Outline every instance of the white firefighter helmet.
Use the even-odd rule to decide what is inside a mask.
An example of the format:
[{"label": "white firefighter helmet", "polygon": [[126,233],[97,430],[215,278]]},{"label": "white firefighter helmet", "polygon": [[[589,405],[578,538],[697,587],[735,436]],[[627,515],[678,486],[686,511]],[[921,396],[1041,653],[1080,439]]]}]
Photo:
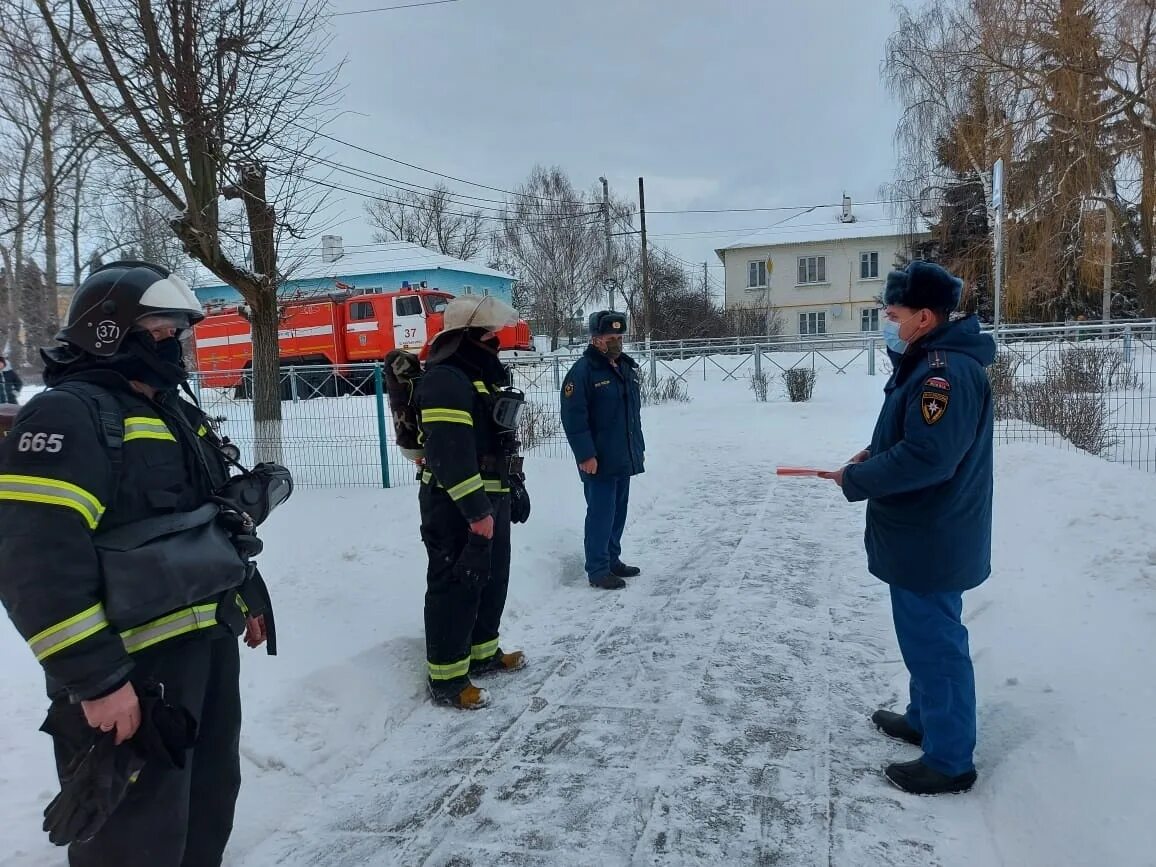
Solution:
[{"label": "white firefighter helmet", "polygon": [[451,332],[477,328],[487,331],[496,331],[515,324],[520,320],[516,310],[504,302],[491,296],[467,296],[455,298],[449,302],[444,311],[443,332]]}]

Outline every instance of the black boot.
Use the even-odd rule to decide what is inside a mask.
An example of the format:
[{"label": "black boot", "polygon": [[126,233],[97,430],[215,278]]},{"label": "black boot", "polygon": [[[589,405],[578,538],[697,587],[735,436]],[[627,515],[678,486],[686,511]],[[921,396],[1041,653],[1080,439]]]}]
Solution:
[{"label": "black boot", "polygon": [[977,780],[977,773],[973,770],[954,777],[948,776],[925,765],[922,760],[915,760],[910,762],[891,764],[884,771],[885,776],[896,787],[908,793],[920,795],[931,795],[967,792]]},{"label": "black boot", "polygon": [[882,732],[890,737],[904,741],[915,746],[922,746],[922,734],[914,729],[907,721],[904,715],[881,709],[876,711],[872,717],[872,721]]},{"label": "black boot", "polygon": [[611,566],[611,574],[620,578],[628,578],[635,577],[641,574],[642,569],[619,562]]},{"label": "black boot", "polygon": [[612,574],[609,574],[596,579],[590,578],[590,585],[598,589],[611,590],[622,589],[626,587],[626,583],[622,578]]}]

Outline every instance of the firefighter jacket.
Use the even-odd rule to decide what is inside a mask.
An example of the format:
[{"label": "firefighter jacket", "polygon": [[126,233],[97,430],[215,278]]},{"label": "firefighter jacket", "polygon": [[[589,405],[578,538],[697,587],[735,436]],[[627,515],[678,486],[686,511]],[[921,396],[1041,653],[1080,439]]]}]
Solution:
[{"label": "firefighter jacket", "polygon": [[443,488],[469,523],[483,519],[494,512],[489,495],[509,494],[512,435],[505,435],[493,419],[493,399],[496,392],[508,383],[508,376],[496,357],[473,365],[460,350],[443,361],[429,364],[417,387],[415,398],[425,455],[422,482]]},{"label": "firefighter jacket", "polygon": [[115,631],[105,615],[103,583],[93,534],[157,516],[190,511],[205,504],[213,491],[227,480],[228,472],[204,413],[172,392],[152,401],[133,391],[126,380],[111,372],[91,370],[61,380],[60,384],[79,379],[100,385],[123,411],[123,444],[119,451],[119,471],[102,434],[99,411],[87,397],[56,388],[39,394],[22,409],[11,432],[0,443],[0,602],[46,672],[50,696],[69,695],[74,701],[100,697],[123,683],[133,667],[132,655],[181,637],[218,632],[217,604],[209,601],[173,611],[122,633]]}]

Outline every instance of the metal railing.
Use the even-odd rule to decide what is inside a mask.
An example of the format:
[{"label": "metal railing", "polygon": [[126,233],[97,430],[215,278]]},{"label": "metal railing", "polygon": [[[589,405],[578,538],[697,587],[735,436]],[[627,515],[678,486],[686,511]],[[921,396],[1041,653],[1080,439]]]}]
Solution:
[{"label": "metal railing", "polygon": [[[1144,322],[1000,327],[998,360],[989,370],[997,401],[997,438],[1000,442],[1029,441],[1080,450],[1149,471],[1156,471],[1156,320]],[[348,367],[300,367],[282,372],[281,456],[302,486],[394,486],[415,484],[414,466],[397,448],[379,364]],[[765,337],[742,338],[730,342],[668,341],[635,348],[648,394],[668,393],[672,384],[686,391],[700,383],[713,387],[801,368],[834,374],[889,375],[891,363],[879,335],[863,334],[765,342]],[[556,355],[511,361],[514,383],[527,394],[520,435],[527,455],[569,459],[570,453],[560,419],[560,390],[574,357]],[[219,429],[241,448],[245,460],[253,460],[256,446],[246,373],[236,372],[233,385],[221,388],[218,373],[193,375],[193,385],[206,412],[218,419]]]}]

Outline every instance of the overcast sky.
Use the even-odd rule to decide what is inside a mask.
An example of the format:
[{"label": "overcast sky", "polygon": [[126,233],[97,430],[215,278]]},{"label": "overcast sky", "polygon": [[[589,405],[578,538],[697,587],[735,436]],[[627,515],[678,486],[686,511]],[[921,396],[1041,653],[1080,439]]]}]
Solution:
[{"label": "overcast sky", "polygon": [[[334,52],[347,55],[342,106],[348,113],[326,131],[352,143],[451,175],[511,190],[536,163],[561,165],[580,186],[592,186],[604,174],[618,195],[637,199],[637,177],[646,177],[647,209],[744,208],[838,202],[845,191],[856,201],[874,200],[894,171],[893,135],[898,109],[881,84],[879,70],[885,41],[895,24],[888,0],[459,0],[441,5],[334,18]],[[784,217],[774,213],[649,216],[648,229],[654,242],[690,262],[718,264],[713,250]],[[437,179],[330,143],[332,158],[348,165],[428,185]],[[348,246],[371,240],[360,200],[350,195],[329,216]],[[388,6],[416,0],[334,0],[334,12]],[[497,194],[447,181],[458,192],[502,198]],[[342,183],[370,190],[374,185],[344,177]],[[359,257],[358,265],[372,266],[372,257]]]}]

